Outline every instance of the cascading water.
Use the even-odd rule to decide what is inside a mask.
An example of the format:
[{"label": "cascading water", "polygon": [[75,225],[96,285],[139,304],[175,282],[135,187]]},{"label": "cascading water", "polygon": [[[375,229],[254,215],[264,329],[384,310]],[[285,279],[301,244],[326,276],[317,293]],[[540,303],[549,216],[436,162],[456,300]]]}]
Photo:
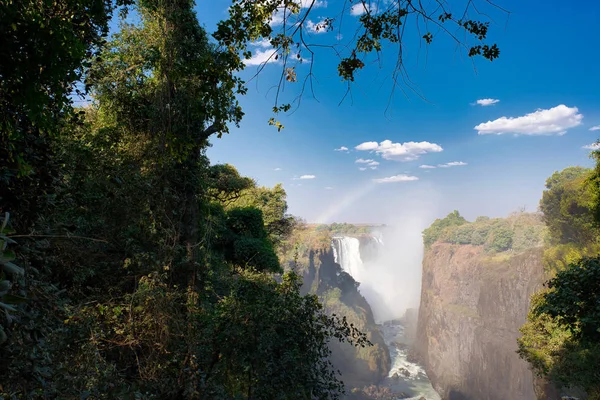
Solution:
[{"label": "cascading water", "polygon": [[332,243],[334,254],[334,261],[339,264],[343,270],[353,277],[358,282],[363,275],[364,267],[360,252],[360,243],[359,239],[351,237],[334,237]]},{"label": "cascading water", "polygon": [[[408,360],[408,350],[412,340],[405,334],[405,328],[399,320],[385,321],[381,319],[381,315],[391,316],[388,302],[378,293],[377,286],[380,282],[394,283],[389,281],[394,277],[382,276],[374,278],[373,274],[384,273],[389,269],[379,267],[378,262],[383,262],[376,257],[368,262],[363,262],[361,255],[361,242],[358,238],[343,236],[332,238],[332,248],[335,262],[347,273],[353,277],[355,281],[361,283],[359,289],[373,309],[376,318],[379,310],[379,325],[386,343],[389,349],[392,363],[388,378],[382,383],[397,393],[401,392],[407,395],[411,399],[440,400],[440,396],[433,388],[423,368],[417,364]],[[372,236],[368,241],[369,253],[383,246],[383,239],[379,236]],[[406,310],[397,310],[401,312]]]}]

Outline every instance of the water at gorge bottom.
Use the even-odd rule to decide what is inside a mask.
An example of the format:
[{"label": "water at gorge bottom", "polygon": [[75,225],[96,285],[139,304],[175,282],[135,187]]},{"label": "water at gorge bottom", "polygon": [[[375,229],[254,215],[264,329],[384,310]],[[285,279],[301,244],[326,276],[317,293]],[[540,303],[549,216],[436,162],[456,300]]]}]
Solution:
[{"label": "water at gorge bottom", "polygon": [[405,399],[424,400],[441,400],[440,396],[433,388],[424,369],[418,364],[408,361],[408,351],[411,344],[405,334],[405,329],[403,325],[396,321],[389,321],[379,325],[383,334],[385,342],[389,349],[391,360],[391,368],[388,376],[380,386],[387,386],[395,393],[403,393],[410,397],[402,397]]}]

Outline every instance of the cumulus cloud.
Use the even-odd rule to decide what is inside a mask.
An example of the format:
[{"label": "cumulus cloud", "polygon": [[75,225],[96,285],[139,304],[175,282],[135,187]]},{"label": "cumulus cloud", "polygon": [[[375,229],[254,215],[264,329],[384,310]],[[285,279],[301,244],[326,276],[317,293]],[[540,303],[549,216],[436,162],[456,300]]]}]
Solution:
[{"label": "cumulus cloud", "polygon": [[420,165],[419,168],[426,169],[434,169],[437,167],[430,165]]},{"label": "cumulus cloud", "polygon": [[418,159],[421,155],[432,152],[440,152],[444,150],[440,145],[424,141],[419,142],[394,143],[389,140],[385,140],[379,143],[375,142],[365,142],[355,147],[356,150],[365,151],[374,151],[386,160],[403,161],[412,161]]},{"label": "cumulus cloud", "polygon": [[438,167],[441,168],[448,168],[458,166],[464,166],[468,164],[466,163],[461,161],[457,161],[455,162],[451,162],[443,164],[438,164]]},{"label": "cumulus cloud", "polygon": [[360,158],[356,160],[355,159],[355,163],[359,163],[368,164],[374,162],[374,160],[370,159],[366,159]]},{"label": "cumulus cloud", "polygon": [[329,190],[333,190],[333,187],[329,186],[328,186],[323,189]]},{"label": "cumulus cloud", "polygon": [[360,167],[359,169],[360,171],[364,171],[368,168],[364,167]]},{"label": "cumulus cloud", "polygon": [[382,178],[373,179],[374,182],[379,183],[391,183],[402,182],[415,181],[419,179],[419,178],[415,176],[411,176],[403,174],[399,174],[401,175],[398,175]]},{"label": "cumulus cloud", "polygon": [[592,150],[596,150],[600,149],[600,143],[593,143],[588,145],[582,146],[582,148]]},{"label": "cumulus cloud", "polygon": [[370,169],[375,170],[379,168],[376,166],[370,166]]},{"label": "cumulus cloud", "polygon": [[600,130],[600,125],[597,125],[592,127],[588,130],[592,131],[596,131]]},{"label": "cumulus cloud", "polygon": [[474,105],[487,106],[493,105],[499,102],[501,100],[496,99],[488,98],[484,99],[480,99],[475,101]]},{"label": "cumulus cloud", "polygon": [[368,163],[368,166],[373,167],[375,167],[379,165],[380,163],[376,161],[372,161]]},{"label": "cumulus cloud", "polygon": [[362,1],[352,6],[350,10],[350,14],[354,16],[359,16],[364,14],[368,11],[371,13],[376,13],[377,11],[377,5],[375,4],[364,4]]},{"label": "cumulus cloud", "polygon": [[299,179],[304,180],[316,179],[315,178],[317,177],[314,175],[303,175],[299,177]]},{"label": "cumulus cloud", "polygon": [[283,169],[278,167],[273,169],[275,170],[273,171],[280,171]]},{"label": "cumulus cloud", "polygon": [[271,49],[261,50],[260,49],[256,50],[250,59],[244,59],[244,63],[249,66],[260,65],[266,63],[274,63],[278,61],[275,58],[276,53],[274,49],[270,48]]},{"label": "cumulus cloud", "polygon": [[565,133],[567,129],[575,127],[582,123],[583,115],[579,111],[577,107],[568,107],[562,104],[553,108],[547,109],[538,109],[537,111],[518,117],[502,117],[495,120],[479,124],[473,128],[478,131],[478,135],[493,134],[499,135],[510,133],[528,135],[543,135],[556,134],[561,135]]},{"label": "cumulus cloud", "polygon": [[373,150],[378,149],[376,148],[380,145],[376,142],[365,142],[355,147],[356,150],[364,151]]},{"label": "cumulus cloud", "polygon": [[348,151],[348,148],[344,146],[339,147],[341,148],[334,149],[334,151]]}]

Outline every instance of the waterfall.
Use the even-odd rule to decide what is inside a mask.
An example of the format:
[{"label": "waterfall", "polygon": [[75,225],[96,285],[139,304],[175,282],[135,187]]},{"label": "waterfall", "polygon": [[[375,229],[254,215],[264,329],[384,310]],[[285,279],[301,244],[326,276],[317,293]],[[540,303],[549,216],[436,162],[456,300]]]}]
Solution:
[{"label": "waterfall", "polygon": [[352,237],[347,237],[334,237],[332,241],[332,246],[334,254],[334,261],[339,264],[343,270],[353,277],[358,282],[364,274],[364,265],[360,253],[360,243],[359,239]]},{"label": "waterfall", "polygon": [[412,339],[406,334],[407,329],[403,324],[405,319],[404,312],[409,303],[403,295],[406,286],[402,284],[406,272],[401,269],[402,260],[398,250],[407,248],[403,242],[386,249],[381,235],[374,234],[371,236],[358,238],[342,236],[333,237],[331,244],[335,262],[356,281],[360,283],[359,290],[372,308],[375,320],[379,325],[385,342],[390,352],[392,363],[389,375],[380,385],[389,387],[396,393],[405,393],[407,400],[440,400],[440,396],[433,389],[425,371],[421,366],[409,360],[408,352]]}]

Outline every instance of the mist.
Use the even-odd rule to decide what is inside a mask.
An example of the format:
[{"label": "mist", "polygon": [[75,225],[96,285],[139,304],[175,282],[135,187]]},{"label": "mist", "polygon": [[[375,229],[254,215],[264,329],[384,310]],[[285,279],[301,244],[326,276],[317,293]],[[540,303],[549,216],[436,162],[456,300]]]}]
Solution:
[{"label": "mist", "polygon": [[437,216],[439,199],[436,191],[430,187],[424,187],[414,192],[397,202],[395,208],[379,208],[386,210],[389,215],[385,218],[386,226],[373,234],[381,236],[383,244],[373,256],[363,260],[364,268],[360,276],[356,277],[360,284],[359,290],[370,304],[377,322],[381,322],[402,317],[409,308],[418,308],[420,301],[423,249],[422,231],[427,228]]}]

